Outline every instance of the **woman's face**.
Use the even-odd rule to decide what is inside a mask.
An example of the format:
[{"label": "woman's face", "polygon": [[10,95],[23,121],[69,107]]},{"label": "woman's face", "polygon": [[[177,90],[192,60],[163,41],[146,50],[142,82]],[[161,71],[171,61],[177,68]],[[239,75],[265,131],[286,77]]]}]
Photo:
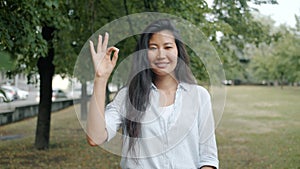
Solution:
[{"label": "woman's face", "polygon": [[174,71],[177,64],[178,52],[174,36],[171,31],[166,30],[164,30],[153,34],[150,40],[149,39],[148,59],[151,67],[154,73],[158,76],[163,76],[171,74],[174,75]]}]

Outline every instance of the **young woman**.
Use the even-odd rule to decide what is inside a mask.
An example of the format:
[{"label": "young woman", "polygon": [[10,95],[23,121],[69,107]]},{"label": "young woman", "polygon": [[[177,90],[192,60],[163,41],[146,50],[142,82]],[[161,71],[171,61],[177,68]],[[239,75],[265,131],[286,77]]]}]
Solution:
[{"label": "young woman", "polygon": [[[95,51],[93,42],[90,40],[90,49],[95,70],[94,89],[93,95],[90,102],[90,108],[87,121],[87,139],[89,144],[93,146],[100,145],[111,140],[116,134],[119,129],[122,129],[123,135],[122,157],[121,164],[121,168],[130,168],[189,169],[196,168],[207,169],[218,168],[217,148],[214,131],[214,121],[211,106],[210,96],[206,89],[197,85],[189,69],[189,58],[183,43],[180,40],[179,32],[174,27],[170,20],[162,19],[152,23],[145,29],[138,42],[134,56],[132,68],[127,85],[120,90],[112,102],[105,107],[105,92],[108,79],[116,64],[119,50],[115,47],[107,47],[109,36],[106,32],[103,40],[100,34],[97,46]],[[112,58],[110,57],[113,52]]]}]

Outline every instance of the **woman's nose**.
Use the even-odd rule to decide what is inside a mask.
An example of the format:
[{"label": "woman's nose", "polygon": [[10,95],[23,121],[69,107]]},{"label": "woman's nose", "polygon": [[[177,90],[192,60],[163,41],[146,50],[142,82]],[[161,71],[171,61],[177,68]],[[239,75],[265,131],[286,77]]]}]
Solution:
[{"label": "woman's nose", "polygon": [[159,49],[158,52],[157,58],[160,59],[162,59],[166,57],[164,49]]}]

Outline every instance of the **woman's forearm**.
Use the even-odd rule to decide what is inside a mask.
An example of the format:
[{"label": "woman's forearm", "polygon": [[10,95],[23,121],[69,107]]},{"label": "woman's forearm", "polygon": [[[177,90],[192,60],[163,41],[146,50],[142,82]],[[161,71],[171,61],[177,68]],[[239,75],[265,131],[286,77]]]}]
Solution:
[{"label": "woman's forearm", "polygon": [[93,94],[90,101],[89,110],[87,118],[87,137],[88,143],[92,146],[100,145],[100,144],[104,143],[107,138],[107,133],[106,129],[104,109],[105,105],[105,98],[106,91],[107,79],[103,78],[96,78],[94,82],[94,85]]}]

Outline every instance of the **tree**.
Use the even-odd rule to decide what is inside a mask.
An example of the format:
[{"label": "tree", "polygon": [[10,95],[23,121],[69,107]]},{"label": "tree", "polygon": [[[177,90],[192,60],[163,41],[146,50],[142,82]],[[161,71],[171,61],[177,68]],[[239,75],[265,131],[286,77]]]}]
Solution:
[{"label": "tree", "polygon": [[260,44],[258,48],[254,49],[254,51],[252,51],[253,56],[254,55],[251,60],[250,67],[251,73],[254,77],[254,79],[253,79],[255,82],[260,81],[268,84],[269,85],[274,80],[273,78],[271,65],[273,64],[272,61],[273,49],[271,45],[269,45],[262,43],[264,44]]},{"label": "tree", "polygon": [[[252,13],[253,9],[248,5],[248,1],[244,0],[231,0],[225,1],[219,0],[215,0],[213,7],[213,15],[215,16],[215,20],[218,20],[216,27],[217,31],[219,31],[222,36],[219,41],[217,38],[217,34],[212,34],[212,40],[216,47],[219,53],[225,69],[228,78],[233,78],[239,76],[244,79],[248,81],[248,77],[246,71],[246,67],[243,61],[249,61],[250,57],[246,56],[244,49],[250,44],[257,46],[262,43],[271,43],[274,39],[273,34],[270,34],[270,27],[267,26],[258,21],[254,18]],[[276,0],[262,1],[255,0],[251,3],[260,4],[268,3],[273,4],[277,4]],[[235,74],[241,71],[240,75]]]},{"label": "tree", "polygon": [[[51,112],[52,82],[52,77],[54,73],[54,67],[53,62],[55,54],[57,57],[64,56],[64,58],[70,57],[68,49],[71,49],[69,44],[66,44],[63,51],[59,54],[54,50],[59,40],[58,35],[58,31],[64,29],[70,29],[67,12],[65,7],[67,4],[56,1],[50,1],[42,2],[31,0],[25,1],[17,1],[13,2],[9,1],[0,1],[1,11],[1,23],[0,50],[10,52],[12,57],[18,62],[17,63],[14,73],[22,71],[28,74],[39,71],[41,81],[40,86],[40,97],[38,121],[37,125],[35,145],[37,149],[48,149],[49,139],[50,122]],[[21,65],[26,65],[25,67]]]},{"label": "tree", "polygon": [[[36,148],[41,149],[48,148],[49,140],[51,96],[51,84],[53,73],[69,76],[73,71],[77,55],[93,32],[109,22],[122,16],[134,13],[148,11],[169,13],[188,20],[200,28],[215,46],[221,55],[223,63],[231,63],[230,58],[234,61],[236,60],[232,51],[231,46],[235,46],[241,51],[244,42],[252,42],[256,44],[264,40],[267,36],[262,36],[261,31],[261,25],[253,21],[251,15],[249,15],[248,6],[245,0],[234,1],[232,0],[224,2],[216,0],[212,9],[207,4],[204,0],[199,1],[181,0],[152,1],[148,0],[141,1],[135,0],[129,2],[125,0],[121,3],[118,1],[110,1],[106,0],[100,1],[93,0],[85,1],[71,0],[73,1],[65,1],[49,0],[45,1],[25,0],[26,1],[16,0],[14,2],[3,0],[0,3],[0,51],[7,51],[18,63],[14,72],[24,72],[30,75],[39,72],[41,79],[40,89],[41,97],[39,108],[39,113],[36,140]],[[128,49],[128,44],[135,46],[135,37],[124,40],[116,45],[125,53],[120,53],[121,56],[126,56],[133,52]],[[201,61],[192,58],[192,69],[199,70],[198,78],[205,77],[205,70]],[[86,76],[76,77],[81,81],[84,87],[85,82],[92,79],[93,73],[87,73]],[[219,41],[216,32],[221,32],[223,36]],[[207,18],[209,15],[213,16],[212,20]],[[254,0],[258,3],[267,1],[262,1]],[[88,63],[88,58],[82,64]],[[85,92],[85,87],[81,90]]]},{"label": "tree", "polygon": [[293,83],[297,81],[295,80],[299,80],[299,72],[300,62],[299,64],[300,52],[299,48],[300,46],[300,39],[298,36],[291,32],[287,31],[286,30],[282,37],[274,46],[274,54],[273,61],[274,59],[273,66],[272,64],[273,70],[274,78],[280,82],[282,88],[284,84],[285,83]]},{"label": "tree", "polygon": [[251,67],[254,74],[259,80],[264,80],[279,83],[282,88],[284,84],[288,83],[292,84],[299,81],[299,69],[300,65],[299,61],[299,57],[300,49],[299,51],[300,43],[300,38],[297,32],[297,28],[293,30],[283,25],[277,27],[277,34],[280,34],[280,38],[273,42],[269,45],[265,44],[258,47],[253,54],[255,55],[252,60]]}]

